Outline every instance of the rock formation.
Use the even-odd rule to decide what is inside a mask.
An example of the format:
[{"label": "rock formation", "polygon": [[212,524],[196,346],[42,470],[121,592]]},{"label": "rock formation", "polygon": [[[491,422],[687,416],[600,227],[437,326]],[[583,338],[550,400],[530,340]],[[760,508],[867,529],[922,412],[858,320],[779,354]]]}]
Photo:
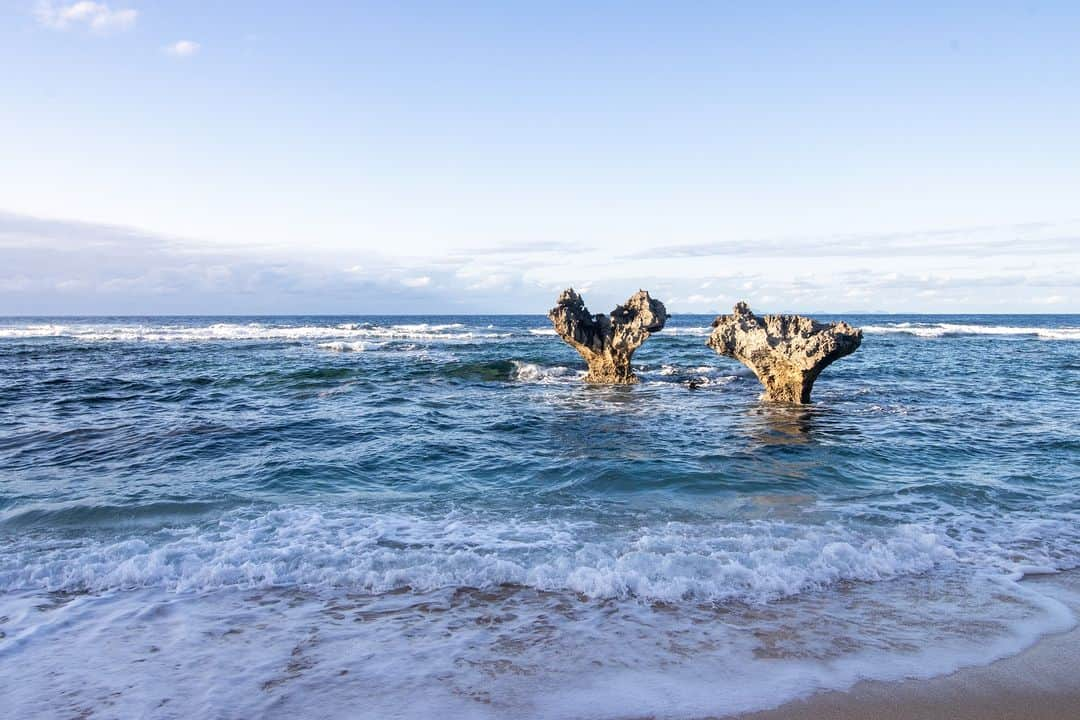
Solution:
[{"label": "rock formation", "polygon": [[855,351],[862,342],[862,330],[843,322],[824,324],[799,315],[754,315],[744,301],[736,305],[732,314],[717,317],[707,344],[719,353],[737,359],[752,370],[765,387],[765,399],[782,402],[809,403],[812,385],[823,369],[834,361]]},{"label": "rock formation", "polygon": [[652,333],[660,331],[665,325],[668,315],[663,303],[650,297],[647,291],[640,290],[606,316],[602,314],[591,315],[579,294],[571,288],[561,293],[555,306],[548,314],[558,335],[582,355],[588,366],[587,383],[628,384],[638,382],[631,368],[631,358],[634,352]]}]

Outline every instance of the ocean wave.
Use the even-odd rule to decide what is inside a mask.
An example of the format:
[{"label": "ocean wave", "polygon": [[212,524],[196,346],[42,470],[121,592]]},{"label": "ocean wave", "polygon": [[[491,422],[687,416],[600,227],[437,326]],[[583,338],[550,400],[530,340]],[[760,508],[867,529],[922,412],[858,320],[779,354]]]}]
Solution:
[{"label": "ocean wave", "polygon": [[922,323],[901,322],[895,323],[868,325],[862,327],[864,332],[870,334],[881,334],[898,333],[927,338],[937,338],[953,336],[974,336],[979,335],[1002,336],[1032,336],[1047,340],[1080,340],[1080,328],[1070,327],[1062,327],[1058,328],[944,323]]},{"label": "ocean wave", "polygon": [[[1043,634],[1067,630],[1076,623],[1070,608],[1050,594],[1006,580],[974,577],[959,585],[917,575],[889,575],[887,584],[844,582],[843,592],[813,595],[769,608],[754,603],[658,602],[611,599],[603,577],[594,603],[578,591],[550,592],[516,584],[434,588],[369,596],[339,587],[278,588],[262,583],[213,585],[210,592],[173,592],[161,582],[96,594],[0,593],[5,635],[0,654],[30,680],[12,686],[4,698],[14,717],[66,715],[73,705],[123,717],[144,715],[167,695],[173,716],[199,716],[208,698],[240,717],[427,718],[434,708],[447,718],[537,717],[546,719],[651,717],[678,718],[725,716],[763,709],[822,690],[842,690],[861,680],[893,680],[946,674],[965,666],[984,664],[1021,651]],[[199,567],[201,556],[178,546],[165,563]],[[492,576],[521,574],[493,559],[471,565]],[[842,574],[849,569],[843,548],[817,553]],[[446,575],[473,573],[468,557],[447,564]],[[536,540],[527,534],[510,546],[534,550]],[[357,705],[356,688],[379,690]],[[283,574],[296,573],[283,553],[280,564]],[[116,561],[132,556],[130,548],[117,548]],[[916,552],[921,551],[918,529],[913,531]],[[325,547],[336,555],[354,548]],[[653,564],[631,558],[627,566]],[[140,683],[128,682],[136,667]],[[131,578],[143,571],[133,562]]]},{"label": "ocean wave", "polygon": [[360,341],[347,342],[345,341],[331,341],[333,342],[321,343],[317,346],[320,348],[337,352],[363,352],[370,348],[370,344]]},{"label": "ocean wave", "polygon": [[233,502],[229,500],[211,501],[188,501],[159,501],[138,505],[96,505],[72,504],[49,508],[35,508],[0,512],[0,527],[10,530],[23,531],[48,527],[79,528],[89,528],[104,524],[137,525],[159,523],[166,521],[184,521],[192,517],[223,510]]},{"label": "ocean wave", "polygon": [[279,325],[267,323],[215,323],[207,325],[182,325],[160,324],[153,325],[86,323],[39,323],[0,327],[0,338],[14,339],[59,338],[101,342],[196,342],[219,341],[308,341],[321,340],[346,342],[366,339],[385,340],[424,340],[435,341],[485,339],[496,339],[510,337],[512,333],[467,328],[460,323],[442,324],[401,324],[381,325],[369,323],[348,323],[332,325]]},{"label": "ocean wave", "polygon": [[[65,522],[105,522],[117,530],[110,541],[98,534],[42,544],[24,529],[57,519],[51,511],[29,509],[0,516],[0,590],[101,591],[148,587],[176,591],[206,590],[223,587],[330,587],[375,593],[404,590],[424,591],[449,588],[491,588],[508,584],[581,594],[593,598],[630,598],[651,601],[766,602],[848,582],[875,582],[963,566],[978,572],[1016,579],[1038,567],[1042,573],[1075,568],[1080,554],[1080,511],[1070,494],[1049,508],[994,518],[944,513],[937,519],[905,522],[904,498],[899,498],[888,522],[873,512],[868,522],[859,502],[819,508],[836,517],[821,523],[769,518],[678,521],[658,519],[632,528],[613,518],[533,518],[455,509],[440,515],[305,505],[221,508],[216,520],[204,516],[215,508],[203,502],[187,508],[171,503],[150,506],[141,513],[148,517],[171,516],[172,522],[153,533],[124,534],[131,521],[123,514],[110,521],[110,509],[64,507]],[[188,513],[204,519],[184,520]]]},{"label": "ocean wave", "polygon": [[712,332],[712,328],[708,326],[700,327],[671,327],[669,326],[658,332],[655,337],[660,337],[664,335],[678,335],[701,336],[707,336]]},{"label": "ocean wave", "polygon": [[556,382],[562,382],[572,379],[579,379],[584,376],[585,370],[573,370],[564,366],[547,366],[515,360],[512,362],[514,379],[522,382],[546,384]]},{"label": "ocean wave", "polygon": [[[658,332],[655,336],[672,335],[705,336],[711,333],[712,327],[671,327],[669,326]],[[557,334],[553,328],[530,328],[527,333],[537,336],[556,336]]]},{"label": "ocean wave", "polygon": [[30,589],[53,591],[102,591],[150,587],[176,591],[199,591],[225,587],[342,587],[351,591],[379,593],[406,589],[424,591],[450,587],[491,588],[510,583],[546,591],[567,591],[595,598],[635,598],[650,601],[766,601],[849,581],[873,581],[924,572],[958,558],[945,536],[912,525],[874,532],[857,532],[839,525],[805,526],[767,521],[697,525],[670,522],[621,533],[601,542],[587,540],[595,526],[590,522],[513,520],[451,513],[441,518],[325,511],[309,508],[281,508],[255,515],[239,511],[226,513],[216,525],[165,529],[153,534],[74,545],[55,543],[44,549],[8,547],[0,561],[0,587],[6,591]]},{"label": "ocean wave", "polygon": [[[415,323],[411,324],[395,324],[388,326],[392,331],[400,333],[422,334],[441,333],[452,330],[461,330],[466,326],[460,323],[444,323],[440,324],[422,323]],[[370,323],[347,323],[336,326],[342,329],[369,331],[386,329],[381,326]],[[488,329],[493,328],[489,324]]]}]

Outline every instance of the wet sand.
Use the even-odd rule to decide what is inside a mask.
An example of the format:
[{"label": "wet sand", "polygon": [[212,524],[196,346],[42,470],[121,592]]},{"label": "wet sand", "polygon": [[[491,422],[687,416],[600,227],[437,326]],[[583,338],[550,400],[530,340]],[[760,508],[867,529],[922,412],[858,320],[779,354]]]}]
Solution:
[{"label": "wet sand", "polygon": [[[825,692],[785,704],[772,710],[735,716],[741,720],[911,720],[1080,720],[1080,626],[1067,632],[1045,637],[1024,652],[982,667],[965,668],[949,675],[930,679],[895,682],[860,682],[846,692]],[[1067,603],[1080,618],[1080,572],[1074,571],[1050,576],[1035,576],[1024,581],[1042,585],[1051,595]]]}]

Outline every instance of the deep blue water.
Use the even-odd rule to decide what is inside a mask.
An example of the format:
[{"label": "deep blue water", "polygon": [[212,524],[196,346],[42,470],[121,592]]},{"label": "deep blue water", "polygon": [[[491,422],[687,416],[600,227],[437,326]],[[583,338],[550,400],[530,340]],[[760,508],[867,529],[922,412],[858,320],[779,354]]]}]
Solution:
[{"label": "deep blue water", "polygon": [[0,663],[28,668],[27,683],[0,688],[0,702],[24,718],[95,712],[95,717],[287,716],[454,717],[682,717],[768,706],[818,687],[845,687],[858,678],[933,674],[1017,651],[1040,635],[1075,622],[1067,609],[1018,580],[1025,574],[1080,566],[1080,316],[889,316],[846,316],[867,332],[859,352],[832,365],[816,383],[813,406],[797,408],[765,404],[752,374],[704,346],[710,317],[678,316],[634,355],[642,383],[632,387],[590,387],[579,381],[584,365],[541,316],[0,319]]}]

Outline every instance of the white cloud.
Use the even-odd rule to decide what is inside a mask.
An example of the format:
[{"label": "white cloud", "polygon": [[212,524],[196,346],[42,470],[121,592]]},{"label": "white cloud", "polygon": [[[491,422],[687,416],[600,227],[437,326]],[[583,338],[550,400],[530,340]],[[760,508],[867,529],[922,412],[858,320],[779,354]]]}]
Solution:
[{"label": "white cloud", "polygon": [[1080,237],[1080,223],[1074,220],[1063,224],[1037,223],[929,230],[920,232],[879,233],[855,235],[805,236],[753,239],[737,239],[687,245],[665,245],[638,251],[627,257],[641,259],[732,257],[835,257],[839,258],[958,257],[996,257],[1020,254],[1031,255],[1049,255],[1074,252]]},{"label": "white cloud", "polygon": [[597,312],[609,310],[640,286],[665,302],[670,312],[711,314],[729,309],[737,299],[746,299],[758,312],[843,312],[876,311],[935,312],[1075,312],[1080,306],[1080,264],[1077,252],[1031,252],[1034,242],[1025,243],[1018,257],[1005,256],[992,262],[966,258],[888,257],[803,257],[797,262],[778,261],[774,255],[739,257],[737,264],[694,257],[617,263],[605,252],[541,253],[515,247],[507,256],[497,253],[404,258],[359,250],[320,257],[311,253],[280,252],[266,247],[227,248],[124,227],[37,218],[0,212],[0,314],[128,313],[137,312],[190,314],[339,313],[350,307],[373,313],[453,313],[544,312],[562,289],[572,286],[585,295],[588,306]]},{"label": "white cloud", "polygon": [[710,309],[715,306],[721,305],[726,299],[724,296],[707,296],[700,294],[691,294],[684,300],[685,304],[697,306],[700,305],[705,305],[710,306]]},{"label": "white cloud", "polygon": [[1051,295],[1051,296],[1031,298],[1031,303],[1038,305],[1051,305],[1060,304],[1066,302],[1066,297],[1061,295]]},{"label": "white cloud", "polygon": [[197,53],[201,47],[199,43],[189,40],[180,40],[165,47],[164,50],[167,54],[177,57],[189,57]]},{"label": "white cloud", "polygon": [[331,314],[359,306],[372,313],[425,313],[433,306],[452,312],[490,312],[495,295],[462,297],[459,286],[432,300],[433,289],[453,280],[453,268],[409,267],[386,263],[366,252],[368,272],[358,276],[348,262],[326,265],[310,258],[281,257],[264,249],[216,248],[181,238],[125,227],[38,218],[0,212],[0,316],[34,314],[128,314],[139,312],[178,314]]},{"label": "white cloud", "polygon": [[41,24],[51,28],[62,30],[77,26],[84,26],[96,32],[103,32],[127,30],[134,26],[139,12],[133,9],[113,9],[107,4],[84,0],[69,4],[59,4],[50,0],[40,0],[35,9],[35,15]]},{"label": "white cloud", "polygon": [[0,277],[0,293],[8,292],[13,293],[17,293],[22,292],[32,287],[33,281],[27,275],[17,275],[13,277]]}]

